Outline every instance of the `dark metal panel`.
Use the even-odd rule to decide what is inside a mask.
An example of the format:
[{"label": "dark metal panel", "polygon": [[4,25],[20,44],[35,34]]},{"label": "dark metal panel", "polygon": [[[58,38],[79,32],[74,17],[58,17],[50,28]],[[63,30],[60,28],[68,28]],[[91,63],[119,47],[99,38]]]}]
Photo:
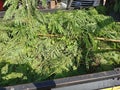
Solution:
[{"label": "dark metal panel", "polygon": [[0,18],[2,18],[4,16],[5,12],[6,11],[0,11]]},{"label": "dark metal panel", "polygon": [[51,89],[54,90],[98,90],[102,88],[110,87],[114,86],[114,80],[112,79],[107,79],[109,80],[98,81],[87,83],[80,84],[68,86],[57,88]]},{"label": "dark metal panel", "polygon": [[0,90],[6,90],[6,88],[4,88],[0,87]]},{"label": "dark metal panel", "polygon": [[120,79],[119,81],[120,75],[120,70],[118,67],[118,69],[111,71],[97,73],[84,75],[70,77],[59,79],[48,81],[46,81],[38,83],[32,83],[19,85],[13,86],[3,87],[5,88],[0,88],[0,90],[52,90],[50,89],[55,90],[69,90],[67,89],[73,90],[74,87],[75,89],[76,90],[91,90],[103,88],[115,86],[120,85]]},{"label": "dark metal panel", "polygon": [[[93,6],[94,2],[93,0],[73,0],[72,4],[71,2],[71,7],[76,7],[74,8],[79,7],[86,7]],[[79,4],[78,5],[78,3],[79,3]]]},{"label": "dark metal panel", "polygon": [[[11,86],[5,87],[5,90],[52,90],[50,89],[56,87],[55,83],[53,82],[55,81],[50,80],[52,81],[46,81],[38,83],[34,83],[24,84],[13,86]],[[1,90],[1,89],[0,88],[0,90]]]},{"label": "dark metal panel", "polygon": [[108,79],[115,78],[119,76],[120,76],[120,73],[117,74],[115,71],[108,71],[106,72],[97,73],[91,74],[83,75],[72,77],[71,77],[60,79],[55,80],[56,86],[57,87],[61,87],[62,85],[62,87],[67,85],[68,87],[69,85],[82,84],[84,83],[98,81]]}]

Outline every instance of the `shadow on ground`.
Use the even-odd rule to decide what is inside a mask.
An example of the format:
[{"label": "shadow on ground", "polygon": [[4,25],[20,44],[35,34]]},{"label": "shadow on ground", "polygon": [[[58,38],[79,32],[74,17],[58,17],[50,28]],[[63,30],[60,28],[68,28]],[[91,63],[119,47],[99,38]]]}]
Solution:
[{"label": "shadow on ground", "polygon": [[39,77],[41,76],[37,74],[39,73],[34,72],[36,71],[32,69],[30,65],[26,64],[11,64],[7,62],[0,62],[0,77],[1,75],[0,80],[0,86],[7,86],[11,85],[20,84],[26,83],[33,82],[36,80],[37,80],[38,76]]}]

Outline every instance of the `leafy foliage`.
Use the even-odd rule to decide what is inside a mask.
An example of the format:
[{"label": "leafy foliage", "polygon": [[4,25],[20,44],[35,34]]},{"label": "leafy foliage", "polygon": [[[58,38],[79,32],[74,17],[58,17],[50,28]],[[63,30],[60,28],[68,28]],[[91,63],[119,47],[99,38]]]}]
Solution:
[{"label": "leafy foliage", "polygon": [[115,0],[114,11],[120,13],[120,0]]},{"label": "leafy foliage", "polygon": [[[0,25],[0,77],[0,85],[4,86],[7,85],[11,85],[15,84],[31,82],[35,82],[43,80],[69,76],[87,73],[95,72],[103,70],[107,70],[112,69],[119,66],[120,62],[119,51],[108,51],[104,52],[107,48],[114,49],[120,49],[120,44],[112,42],[104,42],[95,40],[96,37],[100,37],[114,39],[120,39],[120,27],[119,23],[114,22],[114,21],[110,16],[99,15],[97,11],[93,8],[87,11],[85,10],[76,10],[68,12],[60,11],[53,13],[43,13],[35,12],[38,14],[29,14],[35,18],[30,18],[26,24],[22,20],[26,20],[23,18],[19,19],[18,20],[16,14],[13,19],[8,18],[1,20]],[[104,69],[106,68],[102,68],[108,65],[112,68]],[[17,0],[16,1],[13,3],[17,3]],[[7,21],[6,19],[11,19]],[[16,24],[16,19],[18,21]],[[35,0],[31,0],[31,2],[33,1]],[[8,9],[8,12],[10,13]],[[24,17],[27,18],[27,16]]]}]

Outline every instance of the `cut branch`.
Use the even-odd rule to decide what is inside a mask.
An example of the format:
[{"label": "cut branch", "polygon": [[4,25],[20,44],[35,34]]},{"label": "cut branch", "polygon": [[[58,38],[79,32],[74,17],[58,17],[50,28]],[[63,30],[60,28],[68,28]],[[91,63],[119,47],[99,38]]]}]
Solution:
[{"label": "cut branch", "polygon": [[37,36],[46,37],[62,37],[60,35],[48,34],[40,34]]},{"label": "cut branch", "polygon": [[120,51],[120,48],[115,49],[111,48],[108,48],[104,49],[99,49],[97,50],[106,51]]},{"label": "cut branch", "polygon": [[[120,43],[120,40],[110,39],[97,37],[96,36],[95,40],[99,40],[103,41],[112,42]],[[50,34],[38,34],[38,36],[45,37],[62,37],[64,35],[60,35]]]},{"label": "cut branch", "polygon": [[106,41],[111,42],[115,42],[120,43],[120,40],[110,39],[103,38],[97,37],[96,40]]}]

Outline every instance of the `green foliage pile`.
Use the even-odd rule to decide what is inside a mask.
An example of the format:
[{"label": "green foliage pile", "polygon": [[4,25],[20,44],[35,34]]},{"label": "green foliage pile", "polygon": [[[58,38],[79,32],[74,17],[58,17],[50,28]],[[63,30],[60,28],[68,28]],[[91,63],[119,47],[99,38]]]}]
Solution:
[{"label": "green foliage pile", "polygon": [[[77,10],[65,12],[66,11],[59,11],[55,13],[44,13],[36,12],[35,17],[34,14],[30,16],[35,18],[28,18],[27,14],[23,19],[22,17],[19,21],[19,17],[15,16],[15,17],[11,16],[14,19],[6,18],[0,21],[0,86],[12,85],[22,83],[33,82],[37,82],[43,80],[56,78],[83,74],[88,73],[97,72],[105,70],[109,70],[120,66],[120,43],[111,42],[107,42],[96,40],[96,37],[99,37],[111,39],[120,39],[120,24],[115,22],[112,18],[108,16],[100,15],[98,13],[94,8],[89,10]],[[14,0],[15,2],[18,0]],[[16,21],[18,17],[18,21]],[[33,1],[35,0],[30,0]]]},{"label": "green foliage pile", "polygon": [[104,14],[104,15],[108,14],[107,11],[110,11],[106,9],[108,8],[104,7],[106,6],[100,5],[96,7],[96,11],[97,10],[99,14]]}]

